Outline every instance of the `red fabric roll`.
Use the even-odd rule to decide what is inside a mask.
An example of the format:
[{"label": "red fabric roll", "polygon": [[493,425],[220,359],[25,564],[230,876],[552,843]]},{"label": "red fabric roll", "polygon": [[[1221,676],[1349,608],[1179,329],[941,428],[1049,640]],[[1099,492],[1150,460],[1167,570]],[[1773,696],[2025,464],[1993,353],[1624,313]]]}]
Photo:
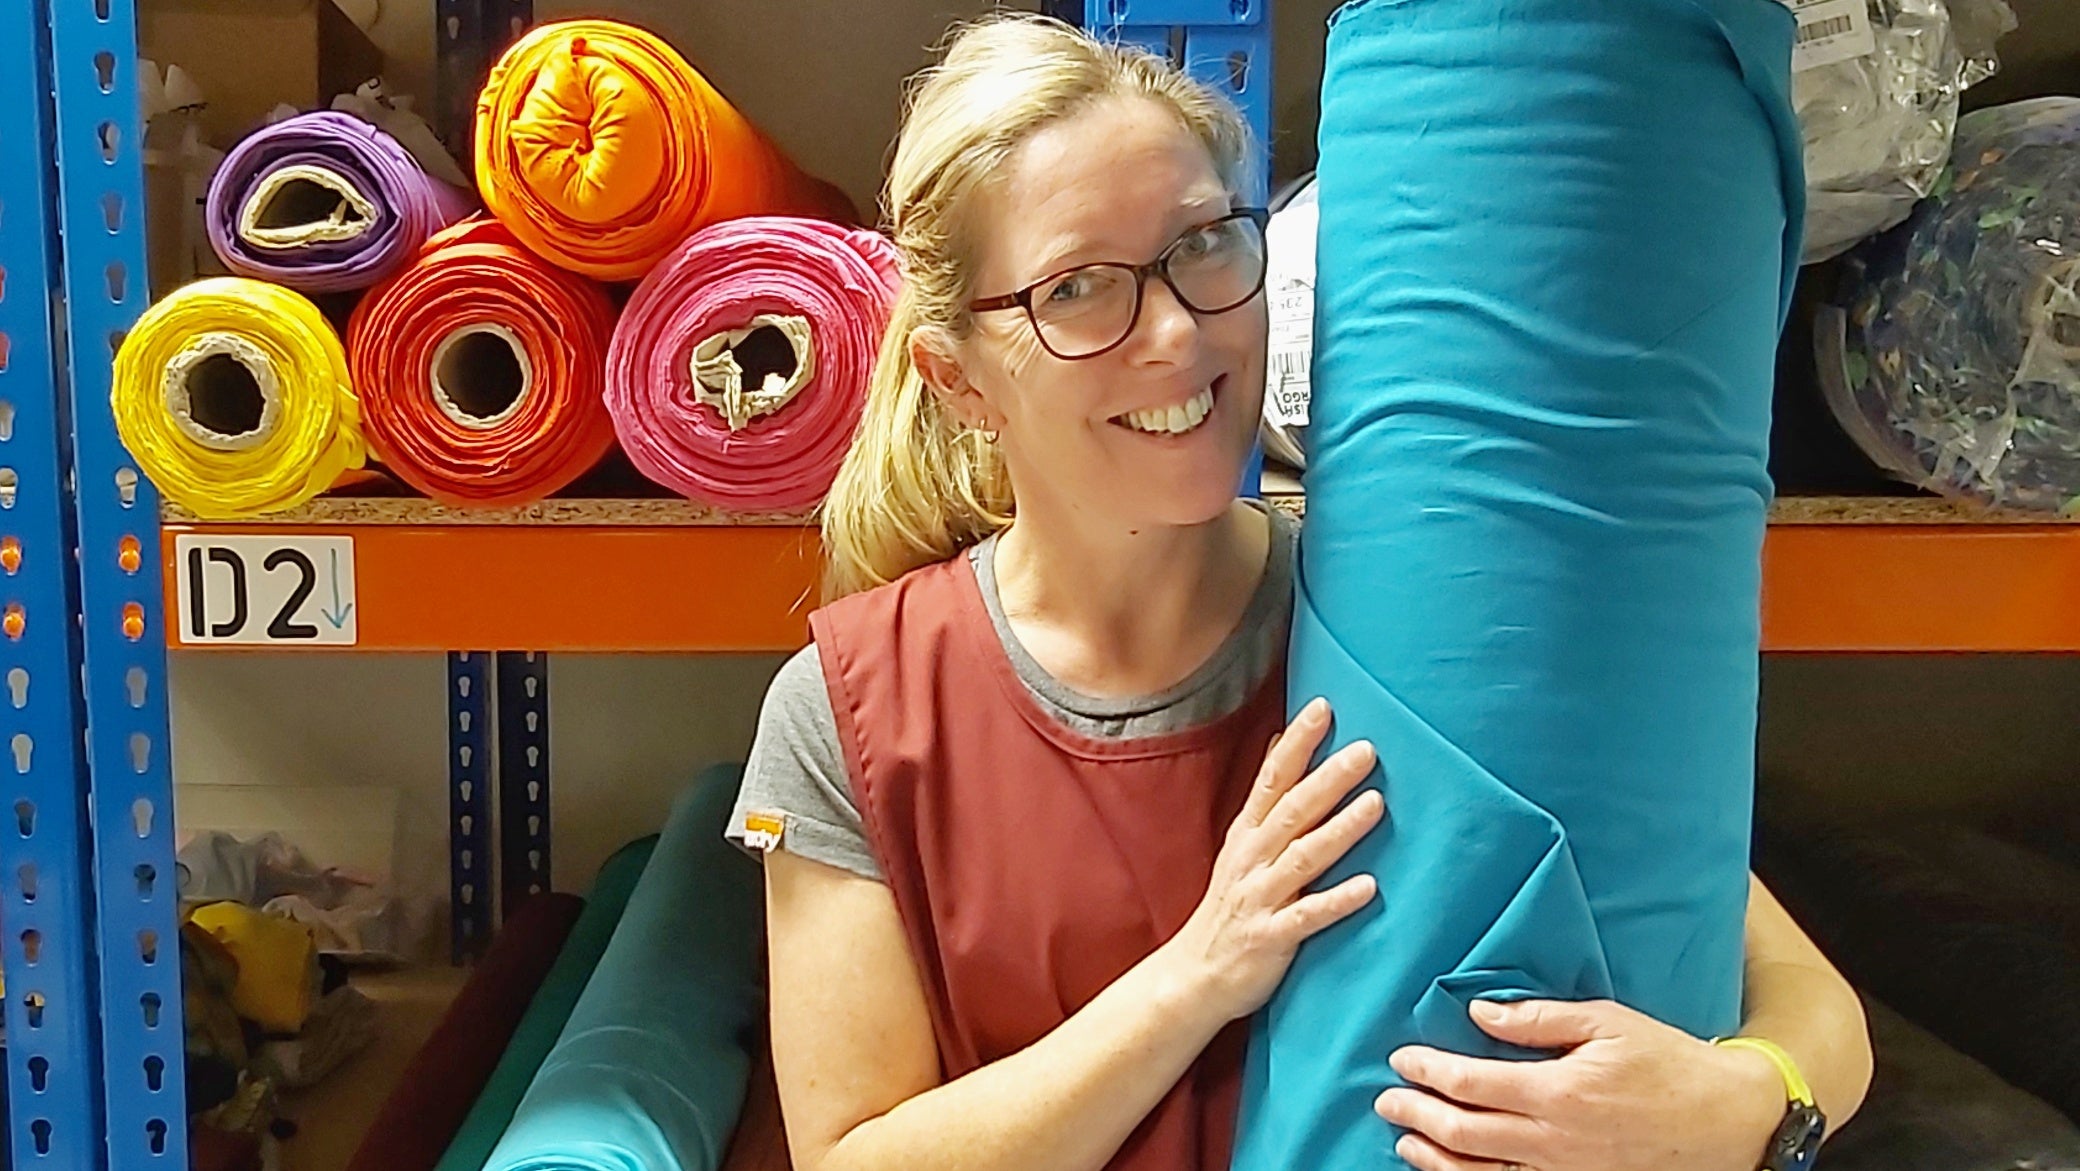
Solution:
[{"label": "red fabric roll", "polygon": [[436,234],[405,269],[370,292],[351,316],[347,339],[349,366],[362,404],[364,433],[374,455],[396,476],[435,500],[461,507],[529,504],[558,491],[598,464],[614,445],[614,429],[602,398],[605,356],[613,328],[614,309],[600,285],[548,264],[521,247],[505,225],[481,217]]},{"label": "red fabric roll", "polygon": [[570,894],[550,893],[531,896],[512,912],[428,1041],[412,1059],[348,1165],[348,1171],[431,1171],[440,1160],[494,1069],[528,1005],[559,954],[583,906],[583,900]]}]

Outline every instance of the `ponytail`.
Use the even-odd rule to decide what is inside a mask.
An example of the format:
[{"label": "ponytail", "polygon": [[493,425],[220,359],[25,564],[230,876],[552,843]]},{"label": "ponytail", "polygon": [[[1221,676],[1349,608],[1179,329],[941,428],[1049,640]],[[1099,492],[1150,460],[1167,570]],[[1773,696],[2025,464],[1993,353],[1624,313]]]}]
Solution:
[{"label": "ponytail", "polygon": [[910,570],[945,560],[1010,524],[1012,507],[1009,479],[995,445],[978,432],[962,426],[914,367],[909,350],[910,335],[921,322],[914,290],[907,282],[896,299],[873,373],[861,423],[823,509],[822,528],[827,557],[824,591],[829,600],[891,582]]}]

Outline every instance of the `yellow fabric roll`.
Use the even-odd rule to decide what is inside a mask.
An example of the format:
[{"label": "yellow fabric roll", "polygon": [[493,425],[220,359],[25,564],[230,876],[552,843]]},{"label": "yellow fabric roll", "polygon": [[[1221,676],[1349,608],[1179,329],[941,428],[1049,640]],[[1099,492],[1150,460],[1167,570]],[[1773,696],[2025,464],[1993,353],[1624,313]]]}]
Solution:
[{"label": "yellow fabric roll", "polygon": [[166,497],[204,518],[228,520],[286,510],[305,502],[366,462],[359,407],[341,340],[313,303],[295,292],[258,281],[227,276],[199,281],[179,289],[148,309],[125,338],[115,359],[112,404],[119,435],[145,474]]},{"label": "yellow fabric roll", "polygon": [[264,913],[238,903],[220,902],[195,908],[189,919],[217,939],[238,963],[238,975],[230,997],[233,1009],[242,1017],[275,1034],[295,1034],[301,1030],[312,1008],[316,978],[316,944],[310,928],[293,920]]}]

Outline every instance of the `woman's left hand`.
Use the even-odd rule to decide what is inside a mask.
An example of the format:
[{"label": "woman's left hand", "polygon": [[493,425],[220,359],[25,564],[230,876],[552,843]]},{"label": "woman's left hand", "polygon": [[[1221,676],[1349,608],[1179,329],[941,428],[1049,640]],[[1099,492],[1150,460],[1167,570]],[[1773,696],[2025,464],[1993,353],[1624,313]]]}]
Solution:
[{"label": "woman's left hand", "polygon": [[1389,1089],[1375,1104],[1382,1117],[1412,1132],[1401,1139],[1396,1152],[1419,1171],[1668,1171],[1755,1171],[1785,1111],[1784,1081],[1768,1059],[1750,1050],[1715,1046],[1615,1002],[1530,1001],[1506,1005],[1478,1002],[1472,1019],[1499,1040],[1534,1049],[1566,1051],[1555,1057],[1531,1061],[1478,1059],[1420,1046],[1405,1047],[1390,1056],[1390,1064],[1412,1087]]}]

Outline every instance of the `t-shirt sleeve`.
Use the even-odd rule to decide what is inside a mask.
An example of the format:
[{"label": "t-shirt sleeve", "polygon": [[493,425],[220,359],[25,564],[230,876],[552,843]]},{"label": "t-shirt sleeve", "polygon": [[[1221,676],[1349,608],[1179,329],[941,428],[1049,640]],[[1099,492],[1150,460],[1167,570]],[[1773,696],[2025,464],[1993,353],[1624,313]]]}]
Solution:
[{"label": "t-shirt sleeve", "polygon": [[877,881],[886,881],[867,841],[862,819],[853,797],[819,655],[812,644],[785,661],[766,693],[737,801],[725,837],[754,854],[779,849]]}]

